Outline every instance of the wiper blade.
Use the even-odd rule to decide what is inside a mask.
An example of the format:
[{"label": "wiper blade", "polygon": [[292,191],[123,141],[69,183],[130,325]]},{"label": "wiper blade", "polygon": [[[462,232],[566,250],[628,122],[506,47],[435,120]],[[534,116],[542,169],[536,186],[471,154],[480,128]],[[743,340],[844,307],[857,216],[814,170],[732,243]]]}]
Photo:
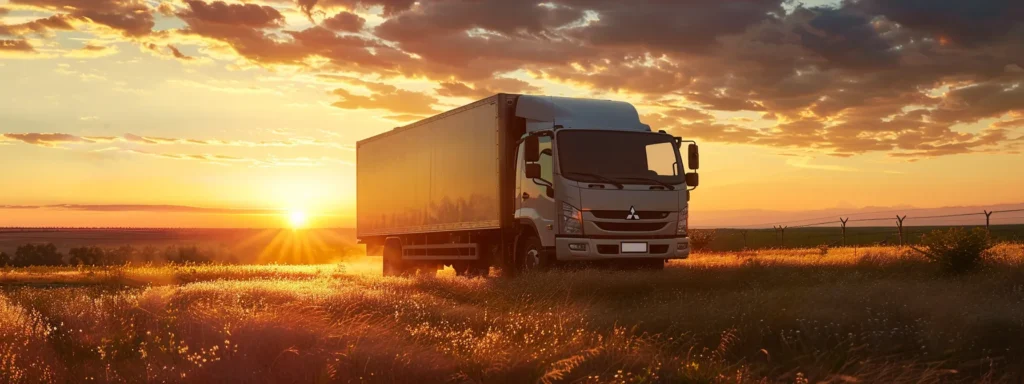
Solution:
[{"label": "wiper blade", "polygon": [[674,190],[676,188],[672,185],[652,178],[640,177],[619,177],[619,179],[634,180],[639,180],[646,181],[658,184],[667,188],[670,190]]},{"label": "wiper blade", "polygon": [[577,172],[567,172],[566,175],[578,175],[593,178],[606,183],[611,184],[615,186],[619,189],[624,189],[624,185],[612,179],[606,177],[591,173]]}]

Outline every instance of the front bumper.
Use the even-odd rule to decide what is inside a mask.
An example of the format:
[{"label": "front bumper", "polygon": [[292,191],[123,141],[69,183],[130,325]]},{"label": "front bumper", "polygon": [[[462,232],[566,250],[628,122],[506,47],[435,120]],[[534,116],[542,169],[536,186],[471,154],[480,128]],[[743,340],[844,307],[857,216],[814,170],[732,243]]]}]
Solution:
[{"label": "front bumper", "polygon": [[[556,259],[560,261],[585,260],[622,259],[684,259],[689,256],[690,250],[688,237],[672,238],[597,238],[575,237],[556,237],[555,241],[556,251]],[[619,245],[624,242],[647,242],[647,253],[623,253]],[[586,250],[575,250],[570,248],[570,244],[586,244]]]}]

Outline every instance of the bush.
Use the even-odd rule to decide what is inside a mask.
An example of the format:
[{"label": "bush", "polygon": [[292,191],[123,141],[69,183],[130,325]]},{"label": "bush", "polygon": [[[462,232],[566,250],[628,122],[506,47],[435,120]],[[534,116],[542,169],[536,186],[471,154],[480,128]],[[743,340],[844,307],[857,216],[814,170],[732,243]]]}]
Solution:
[{"label": "bush", "polygon": [[0,267],[5,267],[11,265],[11,259],[9,255],[3,252],[0,252]]},{"label": "bush", "polygon": [[912,248],[938,264],[946,272],[957,274],[971,271],[980,266],[987,250],[992,247],[987,231],[980,228],[969,230],[961,228],[953,228],[948,230],[936,230],[922,236],[922,244],[927,248],[923,249],[912,247]]},{"label": "bush", "polygon": [[689,234],[690,243],[691,249],[695,252],[701,252],[707,250],[710,244],[717,236],[716,230],[712,229],[702,229],[698,230],[691,230]]},{"label": "bush", "polygon": [[58,266],[63,265],[63,254],[59,253],[54,244],[41,244],[37,245],[29,244],[17,248],[12,263],[15,267],[40,266]]},{"label": "bush", "polygon": [[68,263],[72,265],[105,265],[107,262],[103,249],[98,247],[81,247],[77,248],[73,248],[69,250],[69,258]]}]

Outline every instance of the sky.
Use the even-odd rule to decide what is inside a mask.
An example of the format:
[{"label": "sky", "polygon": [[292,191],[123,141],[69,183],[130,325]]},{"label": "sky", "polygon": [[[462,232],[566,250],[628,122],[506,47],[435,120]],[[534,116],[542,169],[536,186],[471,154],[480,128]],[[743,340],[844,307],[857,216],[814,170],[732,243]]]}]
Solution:
[{"label": "sky", "polygon": [[701,143],[701,184],[690,203],[695,223],[718,212],[743,210],[806,211],[839,208],[981,206],[1024,202],[1024,86],[1024,3],[1016,0],[965,1],[873,0],[826,2],[691,0],[686,2],[573,0],[538,3],[514,1],[308,0],[186,1],[98,0],[0,0],[0,226],[272,227],[286,225],[290,211],[306,211],[312,226],[345,227],[354,226],[356,141],[499,92],[617,99],[634,103],[646,124]]}]

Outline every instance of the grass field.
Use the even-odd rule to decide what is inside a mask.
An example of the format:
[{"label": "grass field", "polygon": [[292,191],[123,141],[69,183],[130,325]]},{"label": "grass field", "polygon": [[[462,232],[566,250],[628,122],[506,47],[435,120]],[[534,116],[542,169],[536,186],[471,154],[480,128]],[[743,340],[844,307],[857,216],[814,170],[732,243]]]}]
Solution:
[{"label": "grass field", "polygon": [[555,382],[849,382],[1020,382],[1024,368],[1024,245],[1002,244],[993,249],[984,270],[961,277],[943,276],[926,260],[895,248],[833,249],[823,256],[818,249],[704,254],[672,263],[663,271],[624,272],[595,270],[549,272],[517,278],[463,279],[446,269],[436,277],[382,278],[377,257],[328,266],[174,266],[95,269],[23,269],[0,272],[0,382],[486,382],[490,383]]},{"label": "grass field", "polygon": [[[785,247],[794,248],[810,248],[822,245],[841,246],[843,242],[841,227],[803,227],[786,229],[784,239],[771,228],[763,229],[715,229],[715,239],[708,245],[708,250],[721,252],[748,249],[760,249]],[[894,224],[890,226],[868,227],[847,227],[847,246],[899,245],[899,233]],[[1001,241],[1018,242],[1024,241],[1024,225],[992,225],[990,232],[993,238]],[[904,231],[904,241],[909,244],[918,244],[921,236],[935,230],[944,230],[958,226],[905,226]],[[979,226],[959,226],[963,228],[974,228]]]}]

